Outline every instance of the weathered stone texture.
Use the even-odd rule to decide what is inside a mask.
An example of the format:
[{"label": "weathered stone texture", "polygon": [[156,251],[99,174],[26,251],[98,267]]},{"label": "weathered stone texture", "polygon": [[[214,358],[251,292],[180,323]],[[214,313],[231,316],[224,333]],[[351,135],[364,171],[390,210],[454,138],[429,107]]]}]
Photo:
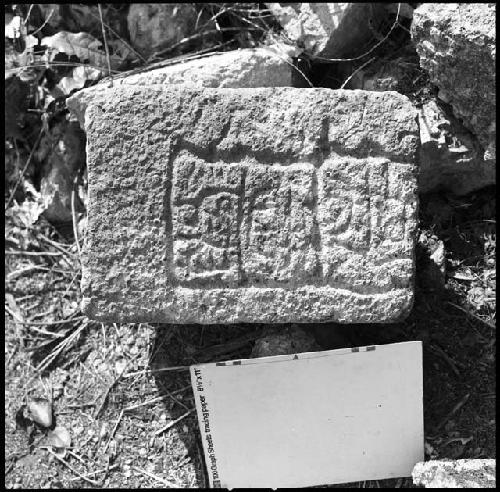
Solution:
[{"label": "weathered stone texture", "polygon": [[415,10],[411,32],[420,60],[421,66],[429,72],[430,79],[439,89],[439,98],[452,106],[456,116],[462,119],[465,126],[477,136],[485,151],[484,160],[495,160],[496,122],[496,97],[495,74],[496,43],[495,20],[496,5],[492,3],[423,3]]},{"label": "weathered stone texture", "polygon": [[433,460],[426,462],[421,462],[416,464],[412,472],[413,482],[416,485],[425,486],[425,488],[496,488],[496,459],[461,459],[459,460]]},{"label": "weathered stone texture", "polygon": [[384,5],[375,3],[266,3],[266,5],[282,26],[287,37],[310,55],[332,58],[359,55],[370,48],[369,43],[374,39],[373,34],[384,20],[386,15]]},{"label": "weathered stone texture", "polygon": [[394,92],[334,91],[326,89],[194,89],[154,86],[137,88],[124,86],[104,91],[86,107],[85,90],[69,99],[68,105],[85,125],[88,140],[89,220],[83,268],[84,311],[93,319],[112,321],[200,323],[337,321],[342,322],[392,322],[406,315],[412,306],[416,217],[416,185],[415,158],[418,146],[416,114],[407,98]]},{"label": "weathered stone texture", "polygon": [[247,88],[254,87],[279,87],[283,86],[298,87],[304,87],[307,83],[295,67],[289,51],[285,46],[277,45],[275,46],[235,50],[177,63],[153,70],[116,79],[112,84],[117,85],[124,84],[129,85],[180,84],[191,85],[199,87]]}]

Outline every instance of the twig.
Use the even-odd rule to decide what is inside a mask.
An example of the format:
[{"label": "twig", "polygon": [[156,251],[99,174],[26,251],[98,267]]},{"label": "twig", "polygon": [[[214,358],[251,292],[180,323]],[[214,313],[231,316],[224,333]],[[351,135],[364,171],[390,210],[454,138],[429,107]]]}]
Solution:
[{"label": "twig", "polygon": [[151,473],[135,466],[130,467],[138,472],[151,478],[158,481],[159,482],[170,488],[175,488],[176,484]]},{"label": "twig", "polygon": [[131,411],[141,407],[156,403],[160,401],[162,401],[170,397],[175,394],[180,393],[186,390],[191,388],[191,384],[180,389],[176,390],[172,392],[167,395],[157,397],[142,403],[141,403],[127,407],[122,411],[126,412]]},{"label": "twig", "polygon": [[39,238],[50,244],[60,251],[64,254],[70,257],[74,257],[74,256],[71,252],[66,249],[59,243],[48,238],[43,235],[40,235]]},{"label": "twig", "polygon": [[214,345],[210,347],[205,347],[199,350],[195,355],[197,357],[202,357],[204,360],[229,353],[241,348],[253,341],[259,336],[261,332],[257,331],[256,332],[248,335],[244,335],[240,337],[221,344]]},{"label": "twig", "polygon": [[169,367],[157,369],[151,369],[146,367],[142,370],[130,373],[127,374],[122,377],[124,378],[128,378],[137,376],[148,372],[151,373],[167,372],[172,371],[188,371],[190,368],[190,366],[171,366],[173,367]]},{"label": "twig", "polygon": [[470,396],[470,393],[467,393],[455,406],[447,416],[439,423],[435,429],[435,431],[437,431],[447,423],[462,407],[468,400]]},{"label": "twig", "polygon": [[[106,24],[103,20],[101,14],[101,21],[102,25],[118,38],[123,44],[139,58],[145,63],[147,62],[145,58],[129,44],[122,38],[121,39],[120,35],[113,30],[110,25]],[[97,16],[91,11],[89,11],[90,15],[97,19]]]},{"label": "twig", "polygon": [[[84,476],[85,477],[89,478],[92,475],[94,475],[105,472],[110,472],[108,471],[113,470],[119,467],[121,465],[115,464],[107,468],[99,470],[92,471],[92,472]],[[69,479],[69,481],[74,481],[79,480],[84,477],[76,478],[77,477]]]},{"label": "twig", "polygon": [[124,414],[124,410],[121,410],[121,411],[117,420],[110,435],[106,444],[104,448],[103,454],[105,454],[106,453],[110,443],[113,438],[120,423],[122,419]]},{"label": "twig", "polygon": [[39,32],[46,26],[54,12],[54,8],[53,10],[52,8],[49,14],[41,26],[30,35],[34,36]]},{"label": "twig", "polygon": [[5,254],[16,255],[37,256],[62,256],[63,254],[64,253],[58,252],[37,252],[31,251],[11,250],[7,250],[6,249]]},{"label": "twig", "polygon": [[75,209],[75,197],[76,195],[75,190],[77,183],[78,176],[75,176],[72,189],[71,196],[71,209],[72,215],[73,231],[78,252],[78,254],[81,264],[81,252],[78,235],[78,231],[76,214]]},{"label": "twig", "polygon": [[26,25],[29,19],[32,9],[34,5],[35,4],[30,4],[30,5],[27,15],[25,19],[23,19],[23,25]]},{"label": "twig", "polygon": [[397,13],[395,22],[392,25],[388,33],[377,43],[369,50],[363,54],[357,57],[353,58],[341,58],[337,59],[329,58],[313,55],[312,58],[322,61],[333,62],[339,62],[356,61],[366,56],[375,50],[379,46],[384,42],[385,42],[399,22],[398,23],[399,18],[401,3],[398,3]]},{"label": "twig", "polygon": [[[51,67],[58,66],[72,67],[76,67],[80,66],[93,68],[98,70],[103,71],[103,67],[95,65],[89,63],[71,62],[51,62],[50,65]],[[26,68],[46,68],[46,64],[42,63],[33,63],[31,64],[23,65],[10,69],[6,69],[5,72],[6,75],[19,72]],[[118,74],[122,73],[118,70],[111,70],[112,73]],[[88,50],[91,51],[96,51],[94,50]]]},{"label": "twig", "polygon": [[191,409],[173,421],[169,422],[166,426],[161,429],[156,431],[153,435],[157,436],[168,430],[174,426],[179,422],[189,415],[195,410]]},{"label": "twig", "polygon": [[491,328],[495,330],[496,329],[494,325],[486,320],[483,319],[472,312],[464,308],[449,301],[448,300],[448,304],[449,304],[465,313],[479,321],[483,322],[485,324]]},{"label": "twig", "polygon": [[56,347],[53,352],[52,352],[40,362],[40,363],[34,370],[34,375],[32,379],[36,376],[42,371],[48,367],[59,354],[76,339],[87,325],[83,324],[77,328]]},{"label": "twig", "polygon": [[[104,41],[106,57],[107,58],[108,70],[108,76],[112,75],[111,74],[111,66],[110,61],[109,52],[105,30],[102,15],[101,3],[98,3],[98,7],[102,33]],[[112,79],[111,81],[111,87],[112,85]]]},{"label": "twig", "polygon": [[40,328],[37,328],[33,326],[29,326],[28,324],[28,329],[37,333],[50,336],[54,338],[64,338],[65,335],[63,334],[51,332],[44,330]]},{"label": "twig", "polygon": [[341,86],[340,89],[344,89],[344,88],[347,84],[354,76],[357,73],[363,69],[363,68],[374,60],[375,60],[375,57],[373,57],[356,69],[344,82]]},{"label": "twig", "polygon": [[6,281],[12,281],[17,278],[28,273],[35,271],[45,271],[63,274],[66,275],[72,272],[56,269],[52,269],[36,265],[31,265],[29,266],[9,273],[6,277]]},{"label": "twig", "polygon": [[13,190],[9,198],[5,207],[6,211],[9,207],[17,189],[24,176],[24,174],[28,167],[44,132],[44,127],[42,126],[36,141],[32,148],[28,158],[24,167],[17,180]]},{"label": "twig", "polygon": [[100,483],[87,477],[87,476],[83,475],[66,462],[65,460],[60,457],[50,449],[47,448],[47,451],[68,468],[75,474],[79,476],[82,479],[86,481],[95,486],[99,486],[101,484]]},{"label": "twig", "polygon": [[68,319],[49,322],[50,321],[42,322],[38,322],[30,321],[22,322],[14,321],[14,324],[15,323],[34,326],[49,326],[62,324],[66,324],[87,319],[84,315],[79,317],[75,317]]},{"label": "twig", "polygon": [[453,371],[458,377],[460,377],[460,373],[455,363],[446,353],[442,348],[437,345],[430,345],[430,349],[436,353],[442,356],[445,361],[446,361]]},{"label": "twig", "polygon": [[96,410],[94,416],[95,419],[98,419],[101,412],[106,402],[110,392],[116,385],[120,380],[129,364],[138,358],[140,354],[137,354],[126,362],[125,366],[121,372],[115,377],[114,381],[110,384],[106,390],[99,406]]}]

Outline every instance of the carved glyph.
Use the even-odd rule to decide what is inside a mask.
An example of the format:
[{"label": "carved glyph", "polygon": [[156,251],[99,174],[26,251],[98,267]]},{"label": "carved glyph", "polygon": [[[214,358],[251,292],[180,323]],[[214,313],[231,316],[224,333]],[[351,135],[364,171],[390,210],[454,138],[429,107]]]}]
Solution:
[{"label": "carved glyph", "polygon": [[[174,161],[171,204],[172,228],[166,235],[172,236],[173,283],[199,287],[261,287],[294,286],[302,284],[342,286],[357,291],[361,288],[383,292],[393,284],[409,285],[412,263],[406,256],[413,240],[406,229],[405,204],[410,197],[405,197],[401,186],[405,165],[391,163],[388,159],[378,158],[357,159],[346,157],[331,157],[315,165],[308,162],[267,165],[243,161],[208,163],[187,151],[182,151]],[[407,178],[411,178],[411,166],[407,166]]]}]

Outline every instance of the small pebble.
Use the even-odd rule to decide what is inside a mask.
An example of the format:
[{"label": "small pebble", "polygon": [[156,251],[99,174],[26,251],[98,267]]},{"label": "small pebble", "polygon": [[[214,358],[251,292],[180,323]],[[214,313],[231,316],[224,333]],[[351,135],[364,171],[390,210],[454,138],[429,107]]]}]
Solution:
[{"label": "small pebble", "polygon": [[107,424],[105,423],[104,422],[100,430],[100,438],[103,439],[107,436],[108,432]]}]

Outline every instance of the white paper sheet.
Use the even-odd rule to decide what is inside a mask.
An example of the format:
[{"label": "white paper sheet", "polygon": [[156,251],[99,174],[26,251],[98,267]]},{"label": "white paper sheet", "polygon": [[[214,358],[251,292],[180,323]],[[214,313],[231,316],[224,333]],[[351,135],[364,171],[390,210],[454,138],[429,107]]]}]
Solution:
[{"label": "white paper sheet", "polygon": [[422,342],[405,342],[394,344],[337,350],[197,365],[191,367],[191,377],[208,473],[211,487],[297,487],[411,476],[413,466],[424,458],[422,355]]}]

